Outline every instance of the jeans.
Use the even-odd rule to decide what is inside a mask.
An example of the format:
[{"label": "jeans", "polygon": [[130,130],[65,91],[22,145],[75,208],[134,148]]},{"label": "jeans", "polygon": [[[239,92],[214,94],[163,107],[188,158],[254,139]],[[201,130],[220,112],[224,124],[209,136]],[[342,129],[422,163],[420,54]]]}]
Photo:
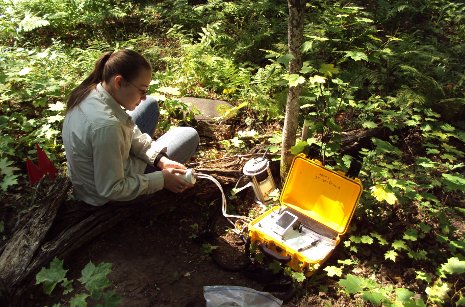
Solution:
[{"label": "jeans", "polygon": [[[176,127],[171,129],[155,141],[156,143],[167,147],[167,154],[170,159],[182,163],[187,162],[195,153],[199,144],[200,139],[196,130],[191,127]],[[133,120],[142,132],[152,136],[154,133],[158,124],[159,116],[159,108],[157,100],[151,96],[147,96],[147,98],[138,105],[134,111],[128,111]],[[157,169],[149,165],[145,172],[151,172]]]}]

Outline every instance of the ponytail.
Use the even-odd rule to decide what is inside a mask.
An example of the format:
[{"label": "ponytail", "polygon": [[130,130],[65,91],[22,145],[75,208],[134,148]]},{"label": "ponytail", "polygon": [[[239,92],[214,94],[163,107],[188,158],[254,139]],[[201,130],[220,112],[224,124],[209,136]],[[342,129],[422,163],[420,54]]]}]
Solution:
[{"label": "ponytail", "polygon": [[128,49],[124,49],[116,52],[105,52],[96,62],[94,68],[90,75],[77,87],[71,92],[67,102],[67,113],[71,110],[85,99],[90,92],[95,89],[96,85],[103,81],[108,82],[115,75],[121,75],[125,80],[130,81],[134,80],[141,69],[146,69],[151,70],[151,65],[143,56],[136,52]]},{"label": "ponytail", "polygon": [[113,52],[111,51],[103,54],[96,62],[93,70],[89,76],[77,87],[71,92],[67,102],[67,112],[69,111],[79,104],[96,86],[96,85],[102,81],[104,66],[111,56]]}]

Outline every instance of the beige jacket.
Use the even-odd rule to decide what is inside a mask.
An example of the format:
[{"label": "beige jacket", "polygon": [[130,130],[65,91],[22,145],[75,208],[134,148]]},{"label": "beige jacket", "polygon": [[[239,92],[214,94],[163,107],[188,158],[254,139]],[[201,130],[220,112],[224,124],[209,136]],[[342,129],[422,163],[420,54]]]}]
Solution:
[{"label": "beige jacket", "polygon": [[79,199],[89,204],[99,206],[112,200],[119,201],[129,201],[140,195],[152,193],[162,189],[164,185],[164,180],[161,172],[143,174],[147,165],[152,165],[159,152],[165,152],[166,148],[159,148],[148,134],[143,134],[125,111],[100,84],[80,104],[67,113],[63,125],[62,136],[66,154],[69,175],[73,184],[75,195]]}]

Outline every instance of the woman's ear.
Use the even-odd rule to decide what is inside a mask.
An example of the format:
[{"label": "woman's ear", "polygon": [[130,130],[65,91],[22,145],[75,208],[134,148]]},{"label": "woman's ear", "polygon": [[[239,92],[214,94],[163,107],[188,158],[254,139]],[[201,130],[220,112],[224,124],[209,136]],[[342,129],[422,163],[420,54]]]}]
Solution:
[{"label": "woman's ear", "polygon": [[123,80],[124,80],[122,76],[120,75],[115,75],[113,78],[113,85],[115,89],[120,89],[122,86]]}]

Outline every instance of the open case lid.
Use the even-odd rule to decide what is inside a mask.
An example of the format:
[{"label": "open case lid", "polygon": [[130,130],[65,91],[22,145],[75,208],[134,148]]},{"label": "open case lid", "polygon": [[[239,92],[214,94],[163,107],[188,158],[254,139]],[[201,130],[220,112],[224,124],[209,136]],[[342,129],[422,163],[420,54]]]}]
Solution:
[{"label": "open case lid", "polygon": [[328,169],[322,166],[321,162],[307,159],[304,155],[299,155],[294,158],[282,192],[280,198],[280,203],[298,211],[316,221],[334,230],[340,234],[345,233],[354,212],[355,207],[361,195],[362,189],[362,185],[358,179],[352,179],[340,173]]}]

